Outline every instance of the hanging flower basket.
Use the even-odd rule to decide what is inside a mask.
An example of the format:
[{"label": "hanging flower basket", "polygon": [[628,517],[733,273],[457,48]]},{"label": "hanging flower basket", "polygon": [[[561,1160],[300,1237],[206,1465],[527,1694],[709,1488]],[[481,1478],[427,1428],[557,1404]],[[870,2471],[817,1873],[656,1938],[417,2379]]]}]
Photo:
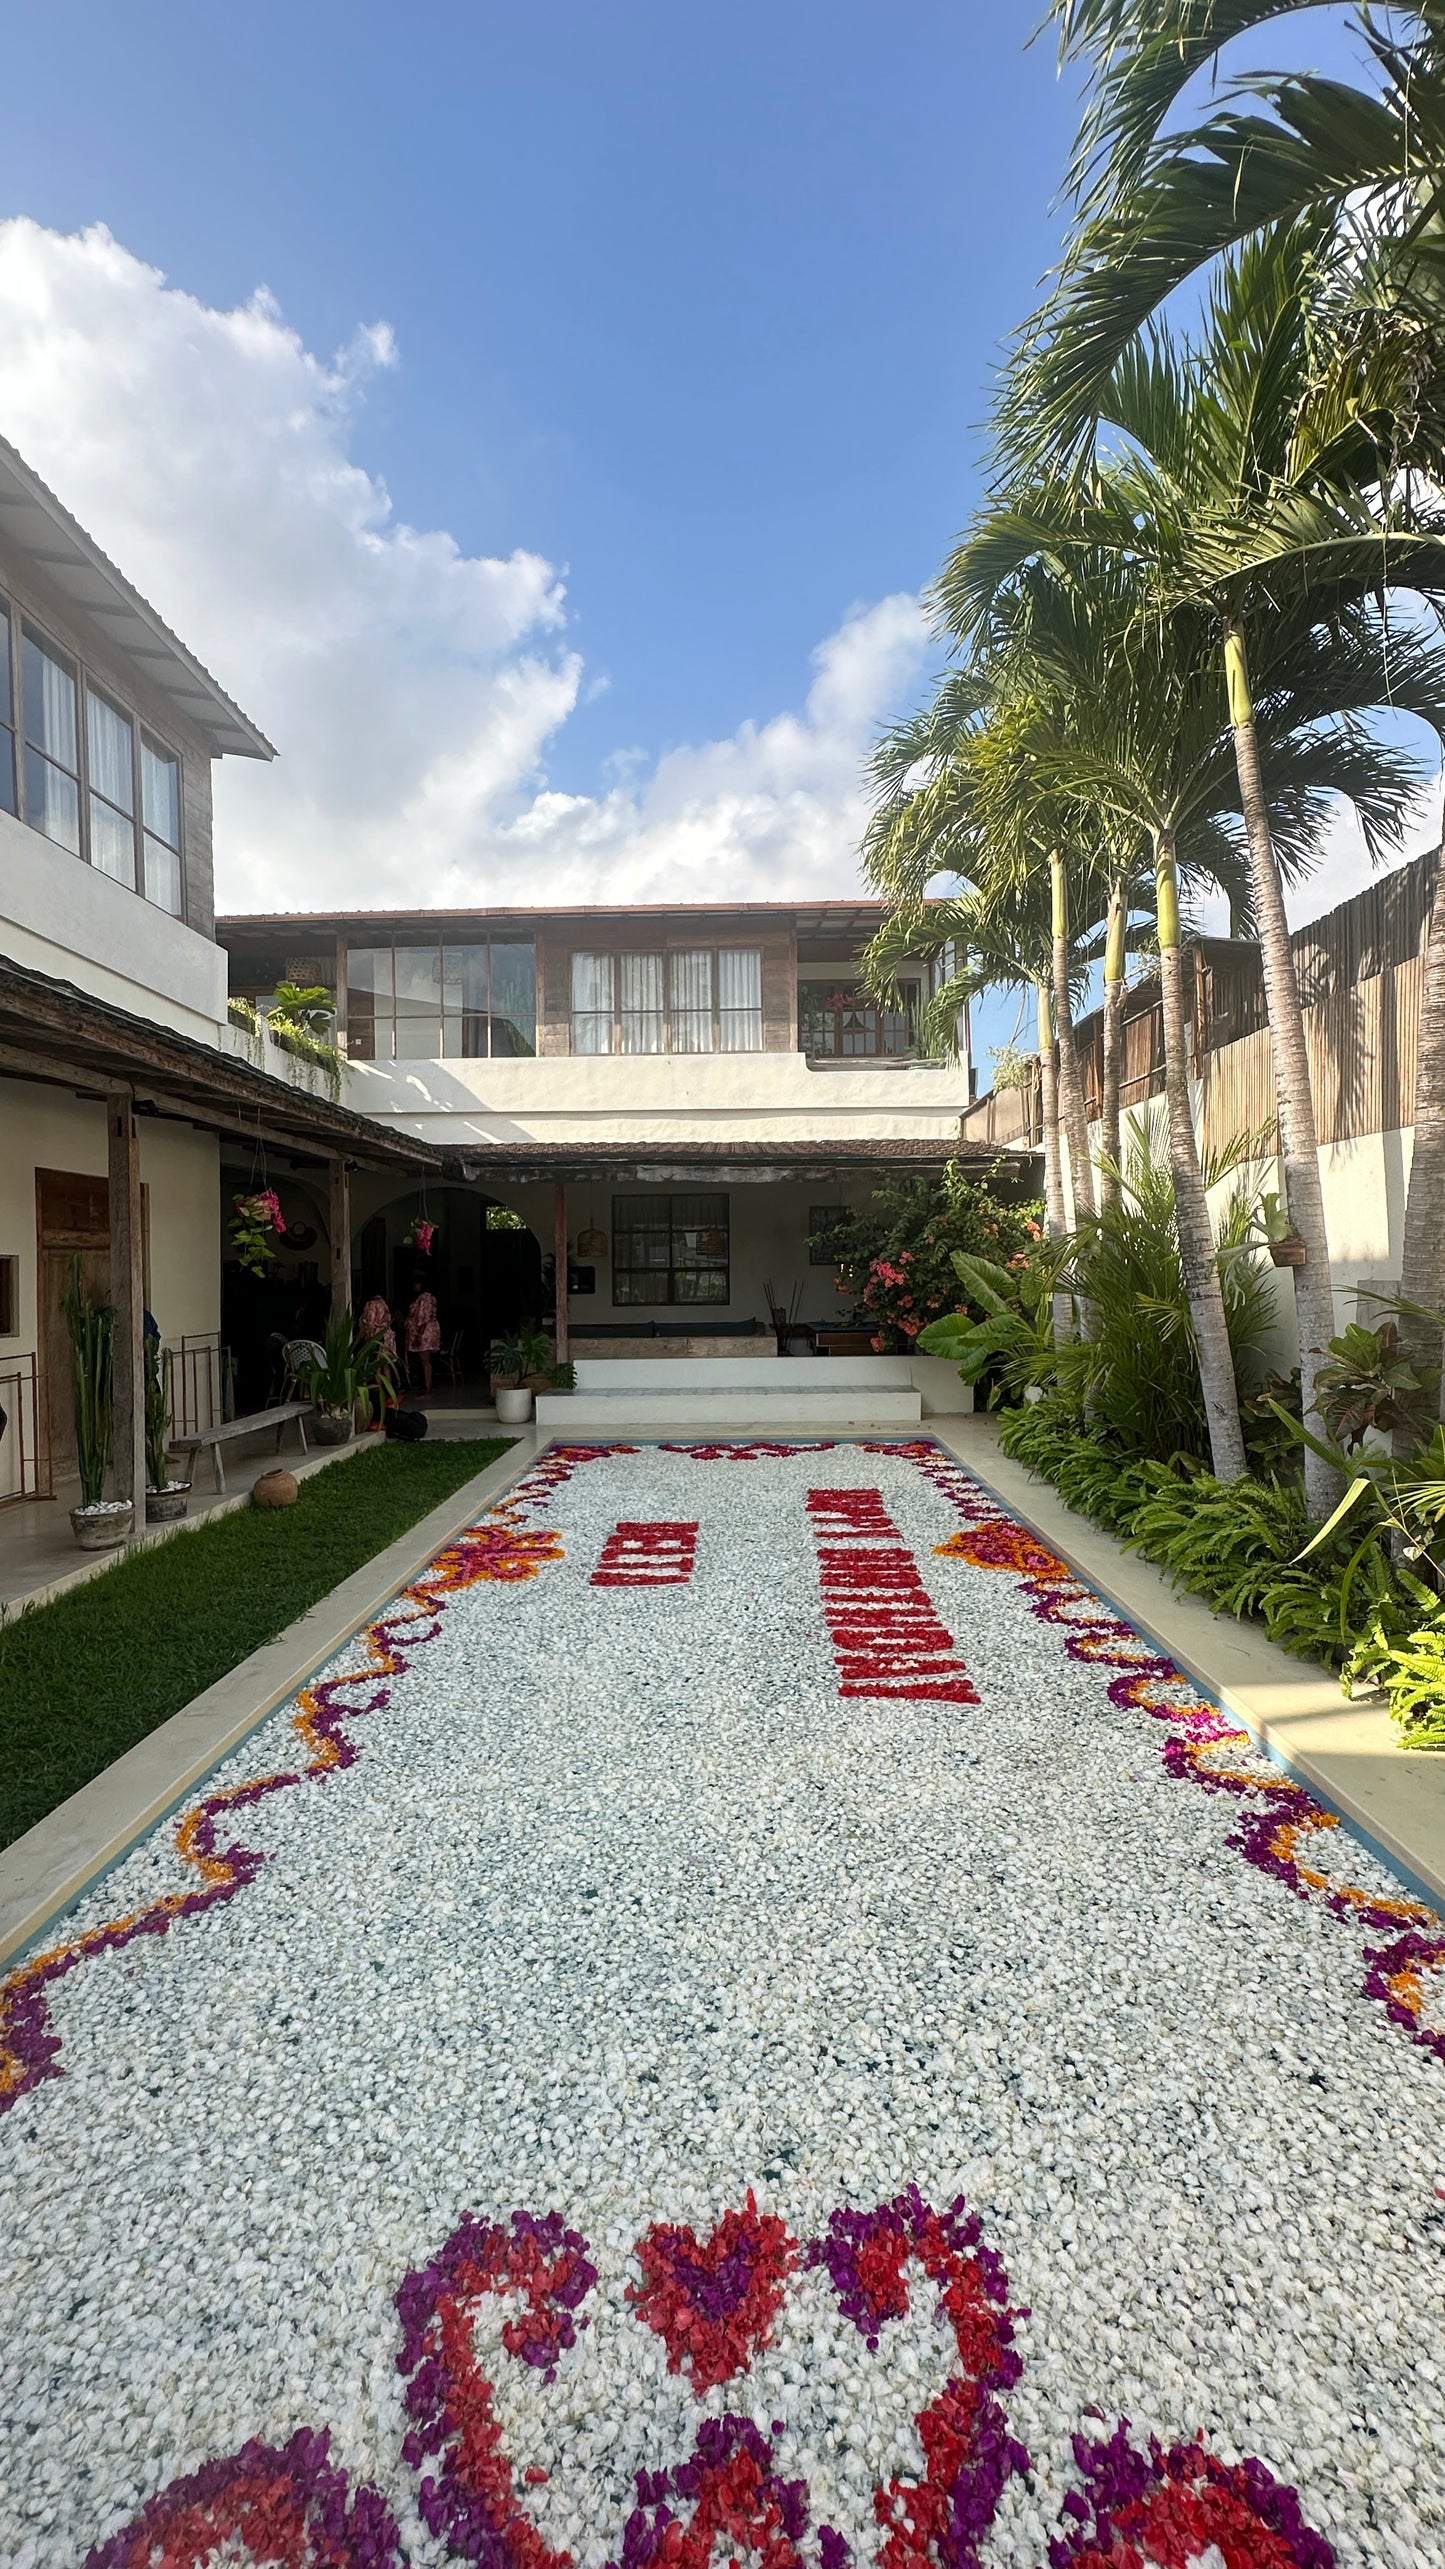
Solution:
[{"label": "hanging flower basket", "polygon": [[234,1209],[231,1226],[231,1243],[240,1264],[255,1276],[264,1276],[275,1257],[273,1237],[284,1235],[286,1229],[278,1198],[273,1189],[264,1189],[233,1198]]},{"label": "hanging flower basket", "polygon": [[437,1229],[437,1225],[425,1217],[419,1216],[413,1220],[404,1237],[404,1246],[415,1247],[422,1256],[430,1256]]}]

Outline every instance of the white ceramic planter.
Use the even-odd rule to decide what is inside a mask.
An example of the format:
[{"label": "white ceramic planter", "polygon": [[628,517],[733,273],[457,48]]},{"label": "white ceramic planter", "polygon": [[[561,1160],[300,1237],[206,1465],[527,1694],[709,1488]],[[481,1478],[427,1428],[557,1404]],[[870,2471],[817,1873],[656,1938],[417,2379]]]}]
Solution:
[{"label": "white ceramic planter", "polygon": [[533,1412],[533,1393],[526,1387],[498,1387],[495,1391],[495,1404],[499,1422],[507,1424],[522,1424],[530,1420]]}]

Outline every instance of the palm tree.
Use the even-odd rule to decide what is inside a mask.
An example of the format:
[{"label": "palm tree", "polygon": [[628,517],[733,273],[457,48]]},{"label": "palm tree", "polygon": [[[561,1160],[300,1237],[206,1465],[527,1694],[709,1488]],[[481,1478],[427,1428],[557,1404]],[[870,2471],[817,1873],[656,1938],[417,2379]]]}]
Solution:
[{"label": "palm tree", "polygon": [[[1035,516],[1016,510],[986,521],[950,565],[939,587],[959,637],[996,662],[1013,651],[1033,693],[1011,699],[1013,768],[996,762],[975,794],[975,817],[987,841],[1006,838],[1009,800],[1038,795],[1110,818],[1116,828],[1147,836],[1154,855],[1167,1092],[1181,1237],[1217,1475],[1235,1478],[1244,1465],[1212,1235],[1190,1109],[1178,871],[1181,848],[1217,847],[1238,804],[1237,773],[1221,663],[1211,648],[1207,617],[1188,606],[1161,613],[1146,568],[1113,545],[1067,553],[1068,568],[1046,558]],[[1307,856],[1331,791],[1349,793],[1373,834],[1395,823],[1421,780],[1412,763],[1372,742],[1353,715],[1387,694],[1388,668],[1379,621],[1354,611],[1330,632],[1305,636],[1292,684],[1275,678],[1258,712],[1275,786],[1281,857],[1295,871]],[[1101,516],[1120,505],[1106,489],[1096,506]]]},{"label": "palm tree", "polygon": [[[1291,653],[1309,652],[1311,629],[1389,581],[1437,596],[1445,586],[1445,545],[1433,523],[1404,523],[1402,510],[1371,508],[1361,491],[1378,473],[1377,429],[1352,403],[1322,398],[1313,377],[1312,286],[1323,235],[1313,221],[1267,236],[1225,266],[1213,289],[1198,345],[1179,348],[1157,333],[1125,353],[1104,389],[1101,432],[1127,442],[1106,476],[1050,487],[1042,505],[1049,548],[1101,545],[1146,568],[1158,610],[1200,609],[1214,622],[1222,648],[1275,1068],[1282,1168],[1292,1224],[1306,1247],[1295,1285],[1305,1407],[1313,1407],[1314,1376],[1336,1327],[1304,1020],[1259,748],[1254,692]],[[1412,636],[1387,692],[1395,705],[1438,723],[1445,695]],[[1306,1461],[1308,1503],[1320,1515],[1333,1503],[1329,1463],[1311,1451]]]},{"label": "palm tree", "polygon": [[1176,289],[1231,249],[1311,217],[1327,232],[1346,306],[1367,329],[1346,334],[1355,346],[1390,339],[1398,352],[1437,328],[1445,302],[1445,18],[1437,0],[1391,11],[1383,22],[1351,4],[1348,17],[1375,69],[1373,89],[1309,73],[1236,79],[1202,120],[1166,134],[1162,130],[1192,80],[1214,68],[1221,49],[1318,0],[1052,0],[1063,55],[1089,66],[1085,111],[1068,181],[1080,213],[1054,291],[1023,332],[1004,402],[1004,440],[1013,457],[1065,454],[1089,439],[1115,364]]}]

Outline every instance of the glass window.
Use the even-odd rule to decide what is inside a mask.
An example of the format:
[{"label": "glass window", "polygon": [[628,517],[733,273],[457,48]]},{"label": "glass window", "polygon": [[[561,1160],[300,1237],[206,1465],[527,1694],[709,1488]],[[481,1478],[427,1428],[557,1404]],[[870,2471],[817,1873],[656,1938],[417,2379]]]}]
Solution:
[{"label": "glass window", "polygon": [[613,1306],[726,1304],[730,1297],[730,1245],[729,1198],[725,1192],[667,1195],[655,1190],[646,1194],[617,1195],[613,1200]]},{"label": "glass window", "polygon": [[724,949],[718,953],[718,1001],[720,1048],[725,1052],[762,1050],[761,949]]},{"label": "glass window", "polygon": [[713,956],[708,950],[674,953],[669,957],[670,1049],[675,1053],[706,1053],[714,1050],[713,999]]},{"label": "glass window", "polygon": [[22,684],[26,746],[25,765],[26,817],[31,825],[74,854],[81,853],[75,674],[28,626],[22,628]]},{"label": "glass window", "polygon": [[614,973],[612,956],[603,954],[574,953],[571,960],[571,1048],[574,1054],[595,1055],[612,1051]]},{"label": "glass window", "polygon": [[450,1058],[484,1058],[488,1052],[489,978],[486,944],[447,946],[442,956],[442,1028],[444,1056]]},{"label": "glass window", "polygon": [[493,1057],[532,1057],[536,1051],[536,981],[534,942],[521,939],[490,943],[490,1000],[489,1015],[490,1051]]},{"label": "glass window", "polygon": [[392,950],[388,947],[347,949],[347,1047],[350,1057],[363,1060],[390,1060],[393,1056],[393,1019]]},{"label": "glass window", "polygon": [[808,1222],[809,1242],[809,1263],[814,1266],[834,1266],[838,1265],[837,1236],[848,1218],[849,1208],[840,1203],[810,1205]]},{"label": "glass window", "polygon": [[665,1023],[663,1001],[663,958],[655,954],[623,954],[619,966],[620,1049],[626,1054],[658,1054],[665,1050]]},{"label": "glass window", "polygon": [[9,612],[4,600],[0,598],[0,809],[15,815],[18,809],[15,759],[13,682],[11,660],[11,634]]},{"label": "glass window", "polygon": [[143,888],[146,898],[179,917],[183,907],[181,847],[181,780],[179,760],[143,731],[140,750],[143,834]]},{"label": "glass window", "polygon": [[439,947],[397,947],[394,954],[395,1059],[429,1061],[441,1058],[441,960]]},{"label": "glass window", "polygon": [[901,985],[901,1007],[881,1010],[869,995],[853,986],[833,987],[821,982],[800,989],[800,1026],[804,1051],[827,1058],[904,1057],[914,1051],[918,988],[916,983]]},{"label": "glass window", "polygon": [[96,868],[133,889],[135,885],[134,742],[131,721],[105,699],[87,689],[86,702],[89,797],[89,861]]}]

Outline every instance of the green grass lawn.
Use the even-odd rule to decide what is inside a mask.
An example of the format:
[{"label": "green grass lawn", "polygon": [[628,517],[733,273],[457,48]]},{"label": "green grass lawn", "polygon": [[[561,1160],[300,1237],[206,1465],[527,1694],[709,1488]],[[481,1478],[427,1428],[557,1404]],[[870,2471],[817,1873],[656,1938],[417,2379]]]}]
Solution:
[{"label": "green grass lawn", "polygon": [[272,1513],[248,1507],[135,1553],[75,1590],[0,1627],[0,1847],[9,1843],[254,1650],[266,1643],[503,1452],[510,1439],[481,1439],[409,1446],[383,1445],[302,1481],[296,1506]]}]

